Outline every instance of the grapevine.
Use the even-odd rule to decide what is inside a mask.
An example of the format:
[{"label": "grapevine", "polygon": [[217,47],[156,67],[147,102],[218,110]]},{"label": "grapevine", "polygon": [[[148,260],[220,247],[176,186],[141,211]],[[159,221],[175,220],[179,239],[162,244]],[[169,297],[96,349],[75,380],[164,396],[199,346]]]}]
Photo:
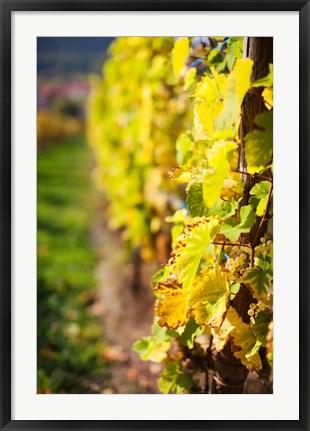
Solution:
[{"label": "grapevine", "polygon": [[[128,38],[117,41],[112,51],[112,59],[105,70],[105,78],[99,93],[95,93],[91,115],[92,134],[110,136],[106,142],[92,139],[99,162],[99,174],[112,178],[107,189],[113,223],[124,226],[131,241],[149,245],[148,240],[155,218],[160,219],[157,231],[171,225],[171,253],[165,264],[153,277],[153,291],[156,298],[152,334],[134,342],[133,348],[143,359],[162,363],[164,368],[157,384],[163,393],[242,393],[248,372],[253,372],[268,390],[272,390],[273,334],[273,247],[272,224],[273,172],[272,158],[273,114],[273,90],[272,61],[268,61],[266,74],[255,79],[255,71],[260,60],[248,57],[246,46],[249,38],[223,38],[213,37],[210,45],[198,44],[196,39],[180,38],[174,42],[170,39]],[[159,75],[146,100],[138,96],[137,86],[131,80],[119,95],[118,90],[124,84],[125,64],[128,70],[132,56],[131,45],[144,46],[147,70],[158,54],[155,47],[160,47],[162,60]],[[166,195],[165,204],[159,208],[142,193],[148,186],[149,174],[154,169],[169,173],[169,179],[163,175],[156,185],[156,193]],[[112,110],[100,105],[104,93],[114,93],[115,102]],[[148,88],[150,76],[144,71],[138,80],[140,88]],[[158,115],[158,87],[160,91],[161,114],[166,118],[161,127],[155,120]],[[225,378],[230,366],[237,370],[235,379]],[[133,108],[132,133],[128,132],[129,118]],[[123,156],[115,158],[114,148],[120,148]],[[171,195],[175,197],[176,207],[169,205]],[[256,114],[249,120],[249,113],[254,105]],[[121,105],[126,93],[127,105]],[[151,146],[153,158],[147,151]],[[158,152],[165,157],[154,157]],[[154,108],[147,110],[145,103]],[[121,192],[123,199],[116,198]]]},{"label": "grapevine", "polygon": [[[175,141],[185,123],[190,124],[189,100],[182,92],[182,86],[176,83],[169,56],[174,43],[171,38],[154,38],[133,37],[129,38],[118,38],[112,45],[110,51],[111,57],[104,67],[104,79],[93,84],[88,121],[88,137],[98,161],[97,169],[95,173],[96,181],[106,194],[111,229],[123,229],[123,236],[130,248],[139,247],[143,259],[147,260],[153,258],[158,236],[167,232],[165,218],[182,204],[176,185],[169,181],[167,172],[176,164]],[[162,261],[166,259],[168,253],[164,253]]]}]

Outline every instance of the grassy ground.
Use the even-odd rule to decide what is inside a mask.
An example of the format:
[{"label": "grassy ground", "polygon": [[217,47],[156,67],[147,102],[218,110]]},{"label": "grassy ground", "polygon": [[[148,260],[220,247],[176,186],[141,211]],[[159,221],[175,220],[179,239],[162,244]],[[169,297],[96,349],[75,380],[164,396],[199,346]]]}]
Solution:
[{"label": "grassy ground", "polygon": [[37,299],[38,309],[37,313],[38,323],[38,393],[86,393],[95,392],[90,383],[96,376],[101,374],[104,366],[102,358],[104,347],[102,340],[102,324],[99,318],[91,314],[90,309],[96,298],[94,288],[97,282],[94,278],[95,256],[91,247],[89,232],[93,215],[93,194],[91,180],[89,173],[90,165],[89,149],[83,139],[73,139],[50,147],[38,153],[37,180],[38,189],[37,196],[37,245],[38,267],[37,272],[38,284]]}]

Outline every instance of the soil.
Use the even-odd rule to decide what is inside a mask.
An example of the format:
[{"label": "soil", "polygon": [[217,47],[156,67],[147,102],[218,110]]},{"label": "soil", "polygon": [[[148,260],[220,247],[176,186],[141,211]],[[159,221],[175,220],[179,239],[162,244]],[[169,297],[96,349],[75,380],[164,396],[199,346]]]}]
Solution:
[{"label": "soil", "polygon": [[98,300],[92,307],[94,313],[102,316],[103,328],[103,336],[107,346],[104,355],[104,360],[111,365],[107,374],[97,381],[97,391],[101,393],[134,394],[159,393],[156,382],[162,369],[162,365],[142,361],[139,356],[132,349],[132,343],[141,337],[150,335],[150,331],[153,319],[154,296],[151,290],[150,282],[152,274],[159,269],[153,264],[143,264],[141,272],[141,284],[138,292],[134,287],[134,265],[129,261],[127,252],[120,232],[116,232],[109,229],[103,216],[105,208],[100,208],[98,217],[94,224],[92,231],[92,242],[98,256],[98,263],[96,274],[98,281]]}]

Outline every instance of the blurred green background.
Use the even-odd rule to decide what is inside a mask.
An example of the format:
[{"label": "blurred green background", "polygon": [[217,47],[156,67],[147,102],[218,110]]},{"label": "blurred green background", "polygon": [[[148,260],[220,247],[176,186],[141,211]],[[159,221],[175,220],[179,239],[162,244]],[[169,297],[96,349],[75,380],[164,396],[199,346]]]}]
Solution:
[{"label": "blurred green background", "polygon": [[37,51],[37,81],[38,119],[37,123],[38,141],[37,174],[37,345],[37,385],[38,393],[87,393],[98,392],[97,377],[105,374],[104,347],[101,318],[90,310],[96,300],[96,279],[94,273],[96,258],[90,239],[90,229],[93,221],[94,189],[90,178],[91,157],[84,135],[85,104],[89,91],[89,74],[100,74],[111,38],[38,38]]}]

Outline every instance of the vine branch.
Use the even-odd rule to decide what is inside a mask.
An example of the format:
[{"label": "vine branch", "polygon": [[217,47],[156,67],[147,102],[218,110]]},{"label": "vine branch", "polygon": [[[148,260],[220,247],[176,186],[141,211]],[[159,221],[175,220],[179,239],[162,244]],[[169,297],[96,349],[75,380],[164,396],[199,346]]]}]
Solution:
[{"label": "vine branch", "polygon": [[272,183],[273,182],[272,178],[266,176],[260,175],[256,173],[252,174],[248,172],[239,170],[237,169],[230,169],[231,172],[239,173],[245,175],[255,178],[259,178],[270,182]]},{"label": "vine branch", "polygon": [[223,242],[225,243],[215,242],[211,242],[210,244],[216,245],[220,245],[224,247],[227,246],[232,246],[245,247],[252,248],[252,245],[250,244],[245,244],[231,243],[227,243]]}]

